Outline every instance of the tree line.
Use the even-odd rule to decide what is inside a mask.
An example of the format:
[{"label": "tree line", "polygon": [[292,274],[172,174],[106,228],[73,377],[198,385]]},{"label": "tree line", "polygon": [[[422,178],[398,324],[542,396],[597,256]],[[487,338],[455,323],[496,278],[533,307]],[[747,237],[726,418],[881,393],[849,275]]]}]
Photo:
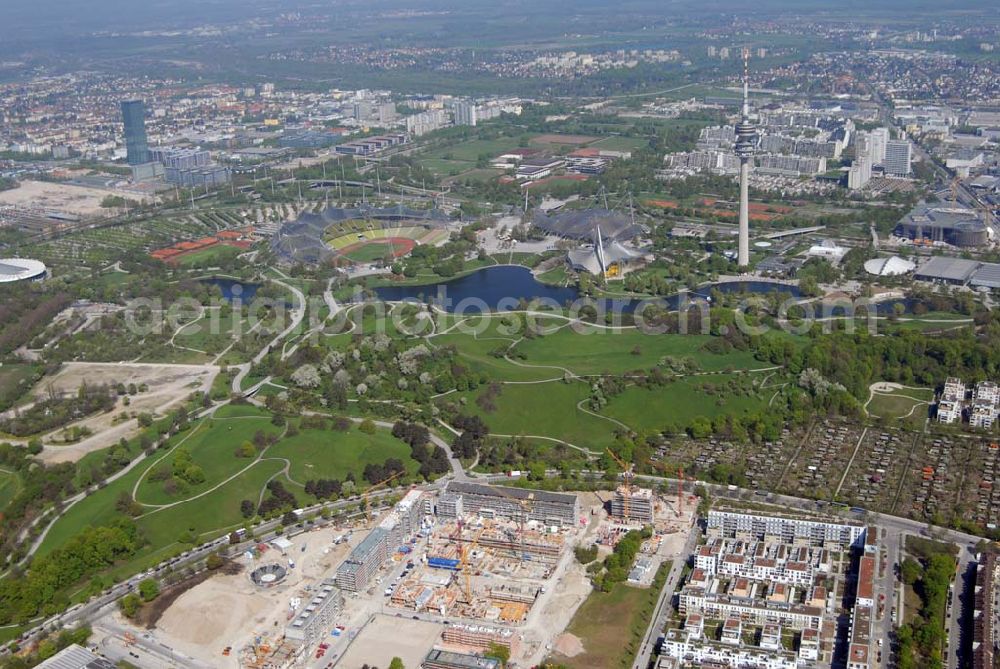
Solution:
[{"label": "tree line", "polygon": [[88,576],[93,576],[123,560],[133,557],[145,541],[137,527],[130,519],[118,518],[111,525],[85,529],[48,555],[35,558],[26,573],[11,575],[0,581],[0,624],[23,623],[39,615],[52,615],[68,607],[70,602],[66,590]]}]

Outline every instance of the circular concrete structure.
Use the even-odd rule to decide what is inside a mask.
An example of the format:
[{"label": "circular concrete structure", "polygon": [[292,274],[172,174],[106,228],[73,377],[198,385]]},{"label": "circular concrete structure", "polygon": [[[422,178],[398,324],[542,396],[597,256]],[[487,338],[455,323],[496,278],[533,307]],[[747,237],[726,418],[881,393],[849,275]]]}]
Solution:
[{"label": "circular concrete structure", "polygon": [[15,258],[0,258],[0,284],[5,283],[10,283],[29,280],[40,280],[45,277],[47,270],[45,264],[39,261],[31,259]]},{"label": "circular concrete structure", "polygon": [[262,587],[270,587],[282,581],[286,575],[287,571],[283,565],[276,563],[269,563],[257,567],[250,575],[251,581],[256,585]]}]

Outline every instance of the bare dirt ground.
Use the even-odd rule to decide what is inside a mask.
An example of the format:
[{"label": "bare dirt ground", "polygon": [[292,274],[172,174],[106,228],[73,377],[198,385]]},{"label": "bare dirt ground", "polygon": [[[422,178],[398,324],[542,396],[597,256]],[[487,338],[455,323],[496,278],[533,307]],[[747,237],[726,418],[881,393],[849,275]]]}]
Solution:
[{"label": "bare dirt ground", "polygon": [[571,658],[584,652],[584,647],[581,639],[570,633],[563,633],[554,639],[553,648],[559,654]]},{"label": "bare dirt ground", "polygon": [[[162,614],[153,632],[156,639],[212,666],[235,669],[238,665],[239,650],[259,636],[273,643],[282,636],[291,612],[289,603],[295,596],[306,602],[309,594],[306,588],[316,585],[325,577],[332,576],[336,567],[346,556],[351,546],[361,541],[365,533],[356,532],[350,543],[332,546],[332,538],[343,531],[327,527],[291,538],[293,545],[284,557],[274,549],[265,550],[256,565],[275,562],[287,565],[289,558],[295,562],[295,568],[289,569],[285,580],[269,588],[256,587],[248,578],[254,566],[244,559],[239,560],[245,567],[239,575],[216,575],[185,592]],[[232,654],[225,658],[221,651],[227,646],[233,646]]]},{"label": "bare dirt ground", "polygon": [[0,204],[35,207],[69,213],[84,217],[93,217],[102,214],[101,201],[113,191],[74,185],[26,180],[21,182],[18,188],[0,192]]},{"label": "bare dirt ground", "polygon": [[132,438],[139,430],[136,419],[118,422],[114,419],[125,411],[131,416],[146,413],[162,416],[194,391],[209,391],[219,368],[211,365],[183,365],[128,363],[92,363],[72,362],[66,364],[53,376],[42,379],[33,391],[34,395],[45,395],[50,387],[61,392],[73,392],[84,383],[92,385],[122,383],[148,386],[148,390],[130,397],[130,405],[125,407],[121,398],[112,411],[87,418],[73,424],[88,427],[94,432],[92,436],[70,445],[47,445],[39,458],[46,463],[75,462],[90,452],[111,446],[123,437]]},{"label": "bare dirt ground", "polygon": [[342,669],[357,669],[365,664],[377,667],[388,667],[393,657],[400,657],[405,667],[419,667],[429,651],[433,648],[443,629],[443,625],[436,623],[381,615],[377,615],[372,623],[367,625],[355,639],[338,664]]},{"label": "bare dirt ground", "polygon": [[148,629],[153,629],[165,611],[169,609],[184,593],[216,575],[227,575],[234,576],[244,572],[244,565],[234,562],[227,562],[218,572],[203,571],[178,583],[166,587],[154,601],[142,607],[137,616],[136,622],[143,625]]},{"label": "bare dirt ground", "polygon": [[[559,641],[559,637],[569,624],[576,611],[593,589],[584,567],[575,559],[572,547],[589,545],[596,541],[601,511],[595,516],[590,516],[591,508],[600,509],[603,504],[599,497],[591,493],[579,493],[581,513],[587,516],[588,524],[569,547],[553,575],[553,580],[546,586],[547,592],[539,597],[527,620],[518,657],[512,658],[521,666],[533,666],[539,663]],[[572,639],[563,639],[561,643],[572,645]]]},{"label": "bare dirt ground", "polygon": [[170,638],[169,645],[210,664],[223,659],[220,651],[270,607],[267,596],[240,590],[238,586],[246,582],[246,576],[222,577],[209,580],[181,596],[163,615],[156,626],[157,635],[161,640],[165,637]]}]

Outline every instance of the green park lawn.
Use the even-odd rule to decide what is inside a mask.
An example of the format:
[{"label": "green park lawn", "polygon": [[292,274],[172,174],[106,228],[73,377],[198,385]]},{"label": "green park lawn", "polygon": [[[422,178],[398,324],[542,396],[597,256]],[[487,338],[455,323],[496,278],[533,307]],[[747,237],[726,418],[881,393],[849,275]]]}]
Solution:
[{"label": "green park lawn", "polygon": [[641,137],[610,136],[588,145],[592,148],[596,148],[605,150],[622,151],[634,151],[649,147],[649,139]]},{"label": "green park lawn", "polygon": [[[174,552],[181,552],[190,546],[179,542],[181,534],[189,530],[197,536],[199,543],[218,535],[238,528],[247,522],[240,512],[241,501],[247,498],[256,504],[266,483],[283,469],[283,462],[263,459],[243,474],[212,493],[198,499],[160,510],[153,510],[136,521],[149,543],[135,559],[144,560],[142,567],[155,564]],[[312,502],[303,494],[297,493],[300,502]]]},{"label": "green park lawn", "polygon": [[20,488],[20,481],[17,474],[6,470],[0,469],[0,510],[4,509],[7,504],[16,496]]},{"label": "green park lawn", "polygon": [[514,342],[500,337],[475,339],[470,336],[448,334],[431,340],[437,346],[454,345],[459,353],[460,362],[479,372],[484,372],[492,379],[511,381],[536,381],[557,378],[563,373],[553,369],[520,367],[502,358],[495,357],[491,353],[499,347]]},{"label": "green park lawn", "polygon": [[436,159],[448,161],[463,161],[473,163],[477,161],[480,155],[488,155],[492,158],[505,152],[521,146],[517,137],[502,137],[492,140],[485,140],[473,139],[451,146],[441,148],[422,155],[421,159]]},{"label": "green park lawn", "polygon": [[82,500],[71,507],[54,523],[41,544],[36,554],[40,556],[48,554],[65,543],[84,528],[89,526],[94,527],[108,524],[121,515],[115,508],[116,501],[121,493],[129,493],[146,467],[139,465],[120,478],[104,487],[90,493]]},{"label": "green park lawn", "polygon": [[437,177],[453,177],[475,166],[475,161],[455,160],[450,160],[439,158],[425,158],[421,160],[421,165],[432,172]]},{"label": "green park lawn", "polygon": [[537,280],[543,283],[554,285],[563,286],[567,285],[569,281],[569,272],[565,266],[561,265],[553,269],[545,272],[537,276]]},{"label": "green park lawn", "polygon": [[367,464],[381,464],[390,457],[402,460],[411,474],[416,473],[419,464],[410,458],[410,448],[385,430],[380,430],[370,436],[353,427],[349,432],[339,432],[332,430],[304,430],[292,437],[286,437],[268,450],[265,458],[286,458],[291,462],[289,470],[290,478],[301,486],[311,479],[337,479],[342,481],[351,473],[359,483],[363,480],[363,472]]},{"label": "green park lawn", "polygon": [[657,365],[660,359],[666,356],[694,358],[704,371],[719,371],[729,369],[747,369],[767,367],[765,363],[755,360],[750,352],[735,351],[721,356],[701,349],[712,338],[708,335],[646,334],[634,329],[610,331],[594,328],[588,330],[589,334],[578,334],[567,327],[555,334],[524,341],[518,345],[518,351],[527,357],[522,361],[527,364],[556,365],[567,368],[578,374],[601,374],[606,372],[619,374],[638,369],[648,369]]},{"label": "green park lawn", "polygon": [[482,183],[492,181],[496,179],[504,173],[501,170],[489,168],[476,168],[474,169],[469,169],[457,175],[460,181],[466,182],[470,181],[478,183]]},{"label": "green park lawn", "polygon": [[164,491],[164,482],[149,481],[149,473],[143,479],[137,491],[136,498],[141,504],[156,505],[168,504],[205,492],[227,478],[236,474],[252,463],[254,458],[242,458],[235,455],[236,449],[246,441],[251,441],[258,430],[269,435],[279,434],[280,430],[264,417],[234,417],[230,418],[207,418],[194,425],[190,430],[173,438],[169,447],[158,452],[150,465],[143,463],[142,467],[151,473],[161,466],[170,467],[176,454],[176,449],[182,448],[190,452],[193,462],[204,470],[205,482],[195,485],[185,485],[174,496]]},{"label": "green park lawn", "polygon": [[0,403],[14,403],[31,389],[31,382],[39,368],[35,365],[21,364],[0,364]]},{"label": "green park lawn", "polygon": [[927,415],[928,406],[934,399],[933,390],[928,388],[900,388],[888,393],[874,393],[870,402],[866,408],[870,416],[888,419],[905,419],[910,420],[917,424],[922,424]]},{"label": "green park lawn", "polygon": [[[238,478],[206,496],[159,510],[153,510],[135,520],[147,542],[131,560],[117,565],[106,574],[117,580],[152,566],[169,557],[187,551],[192,545],[180,542],[181,535],[189,531],[195,534],[199,543],[242,526],[246,521],[239,512],[242,499],[250,499],[256,503],[266,482],[283,469],[283,463],[276,461],[262,461]],[[95,526],[111,523],[119,515],[115,508],[115,501],[122,492],[131,490],[142,467],[99,491],[72,508],[56,523],[37,553],[43,555],[49,553],[88,525]]]},{"label": "green park lawn", "polygon": [[22,633],[30,628],[32,624],[27,624],[23,626],[8,626],[0,628],[0,644],[5,644],[8,642],[18,638]]},{"label": "green park lawn", "polygon": [[226,308],[225,313],[220,310],[210,310],[201,318],[185,325],[177,332],[174,341],[175,345],[214,353],[219,352],[231,344],[234,331],[244,335],[250,327],[247,319]]},{"label": "green park lawn", "polygon": [[[217,417],[201,421],[171,440],[169,447],[158,451],[152,460],[142,462],[123,477],[92,493],[69,509],[53,526],[37,553],[45,556],[87,526],[107,525],[120,515],[115,504],[123,493],[130,494],[154,463],[166,454],[163,463],[172,462],[172,449],[179,445],[189,449],[195,462],[203,468],[207,481],[172,497],[163,492],[162,483],[143,481],[138,487],[140,503],[170,505],[162,507],[148,507],[135,520],[148,541],[134,559],[116,567],[113,573],[120,576],[139,570],[190,547],[180,541],[181,535],[191,531],[200,542],[241,526],[246,522],[240,512],[240,502],[248,499],[257,504],[267,482],[288,467],[292,479],[280,478],[303,505],[314,502],[295,483],[314,478],[343,478],[351,472],[363,486],[363,469],[369,463],[380,464],[392,456],[402,460],[410,472],[415,473],[418,465],[409,456],[409,447],[381,428],[373,435],[364,434],[354,427],[346,434],[330,430],[304,430],[271,446],[260,461],[235,457],[234,451],[244,440],[251,440],[256,429],[275,435],[280,429],[271,424],[269,414],[254,406],[228,405],[217,410]],[[219,486],[223,481],[242,471],[240,475]]]},{"label": "green park lawn", "polygon": [[[609,593],[597,591],[591,593],[574,615],[566,631],[580,638],[584,647],[584,652],[572,658],[567,658],[557,655],[552,659],[556,662],[576,669],[613,669],[630,667],[650,619],[659,593],[657,588],[636,588],[623,583],[616,583]],[[670,569],[671,563],[666,562],[659,568],[658,577],[662,577]]]},{"label": "green park lawn", "polygon": [[[480,415],[492,433],[513,435],[550,437],[596,452],[602,450],[613,443],[613,436],[616,425],[610,421],[585,413],[577,408],[578,403],[589,398],[590,390],[587,384],[578,382],[568,383],[556,381],[545,383],[505,386],[495,401],[496,409],[487,413],[473,401],[483,390],[465,394],[469,399],[464,411]],[[464,394],[451,394],[442,399],[453,400]]]},{"label": "green park lawn", "polygon": [[668,424],[685,427],[696,415],[711,418],[723,413],[737,415],[763,408],[773,391],[763,391],[761,397],[739,393],[731,393],[721,390],[715,395],[699,388],[704,383],[713,383],[730,378],[728,375],[703,377],[689,377],[655,389],[645,389],[633,386],[612,398],[601,413],[624,423],[636,430],[661,430]]}]

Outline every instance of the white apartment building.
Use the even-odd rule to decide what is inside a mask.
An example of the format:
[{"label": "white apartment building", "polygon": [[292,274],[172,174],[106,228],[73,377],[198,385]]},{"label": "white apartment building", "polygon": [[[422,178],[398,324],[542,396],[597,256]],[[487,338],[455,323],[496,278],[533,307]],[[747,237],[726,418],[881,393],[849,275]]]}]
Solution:
[{"label": "white apartment building", "polygon": [[937,420],[942,423],[949,424],[961,421],[962,415],[962,411],[966,395],[966,388],[962,380],[954,377],[950,377],[946,381],[940,398],[938,403],[937,414]]},{"label": "white apartment building", "polygon": [[865,527],[855,523],[839,523],[805,517],[768,516],[733,511],[713,510],[709,512],[707,532],[709,537],[741,538],[762,540],[771,539],[789,544],[819,546],[863,546]]},{"label": "white apartment building", "polygon": [[796,630],[807,629],[820,629],[823,617],[823,610],[816,607],[772,601],[766,603],[748,598],[715,594],[706,589],[697,587],[683,589],[679,596],[679,613],[698,612],[707,618],[722,619],[737,618],[749,624],[760,625],[770,622],[780,622]]},{"label": "white apartment building", "polygon": [[763,542],[750,543],[721,540],[716,540],[699,548],[695,556],[695,568],[703,569],[707,574],[746,578],[754,580],[807,587],[812,584],[817,573],[829,573],[831,569],[829,552],[823,549],[814,549],[803,546],[795,547],[776,545],[771,551]]},{"label": "white apartment building", "polygon": [[864,188],[870,180],[872,175],[872,161],[869,156],[865,155],[856,157],[848,172],[848,188],[851,190],[859,190]]},{"label": "white apartment building", "polygon": [[903,177],[908,176],[912,173],[912,147],[909,141],[905,140],[889,140],[886,144],[886,155],[883,165],[887,174]]},{"label": "white apartment building", "polygon": [[758,669],[795,669],[797,662],[796,654],[791,651],[781,651],[722,643],[690,635],[684,630],[673,629],[668,631],[662,646],[661,656],[666,656],[677,660],[684,666],[700,663],[717,663],[725,666]]},{"label": "white apartment building", "polygon": [[303,642],[309,642],[324,636],[343,607],[344,599],[342,592],[337,588],[333,579],[325,579],[306,605],[300,610],[292,621],[285,629],[285,637]]},{"label": "white apartment building", "polygon": [[875,165],[882,164],[885,162],[887,145],[890,138],[889,128],[881,127],[873,130],[868,134],[869,142],[869,155]]},{"label": "white apartment building", "polygon": [[952,377],[947,379],[937,404],[937,420],[941,423],[950,424],[962,421],[963,410],[967,409],[970,427],[985,429],[991,429],[1000,414],[1000,385],[991,381],[984,381],[975,385],[972,390],[971,399],[966,400],[967,388],[961,379]]}]

